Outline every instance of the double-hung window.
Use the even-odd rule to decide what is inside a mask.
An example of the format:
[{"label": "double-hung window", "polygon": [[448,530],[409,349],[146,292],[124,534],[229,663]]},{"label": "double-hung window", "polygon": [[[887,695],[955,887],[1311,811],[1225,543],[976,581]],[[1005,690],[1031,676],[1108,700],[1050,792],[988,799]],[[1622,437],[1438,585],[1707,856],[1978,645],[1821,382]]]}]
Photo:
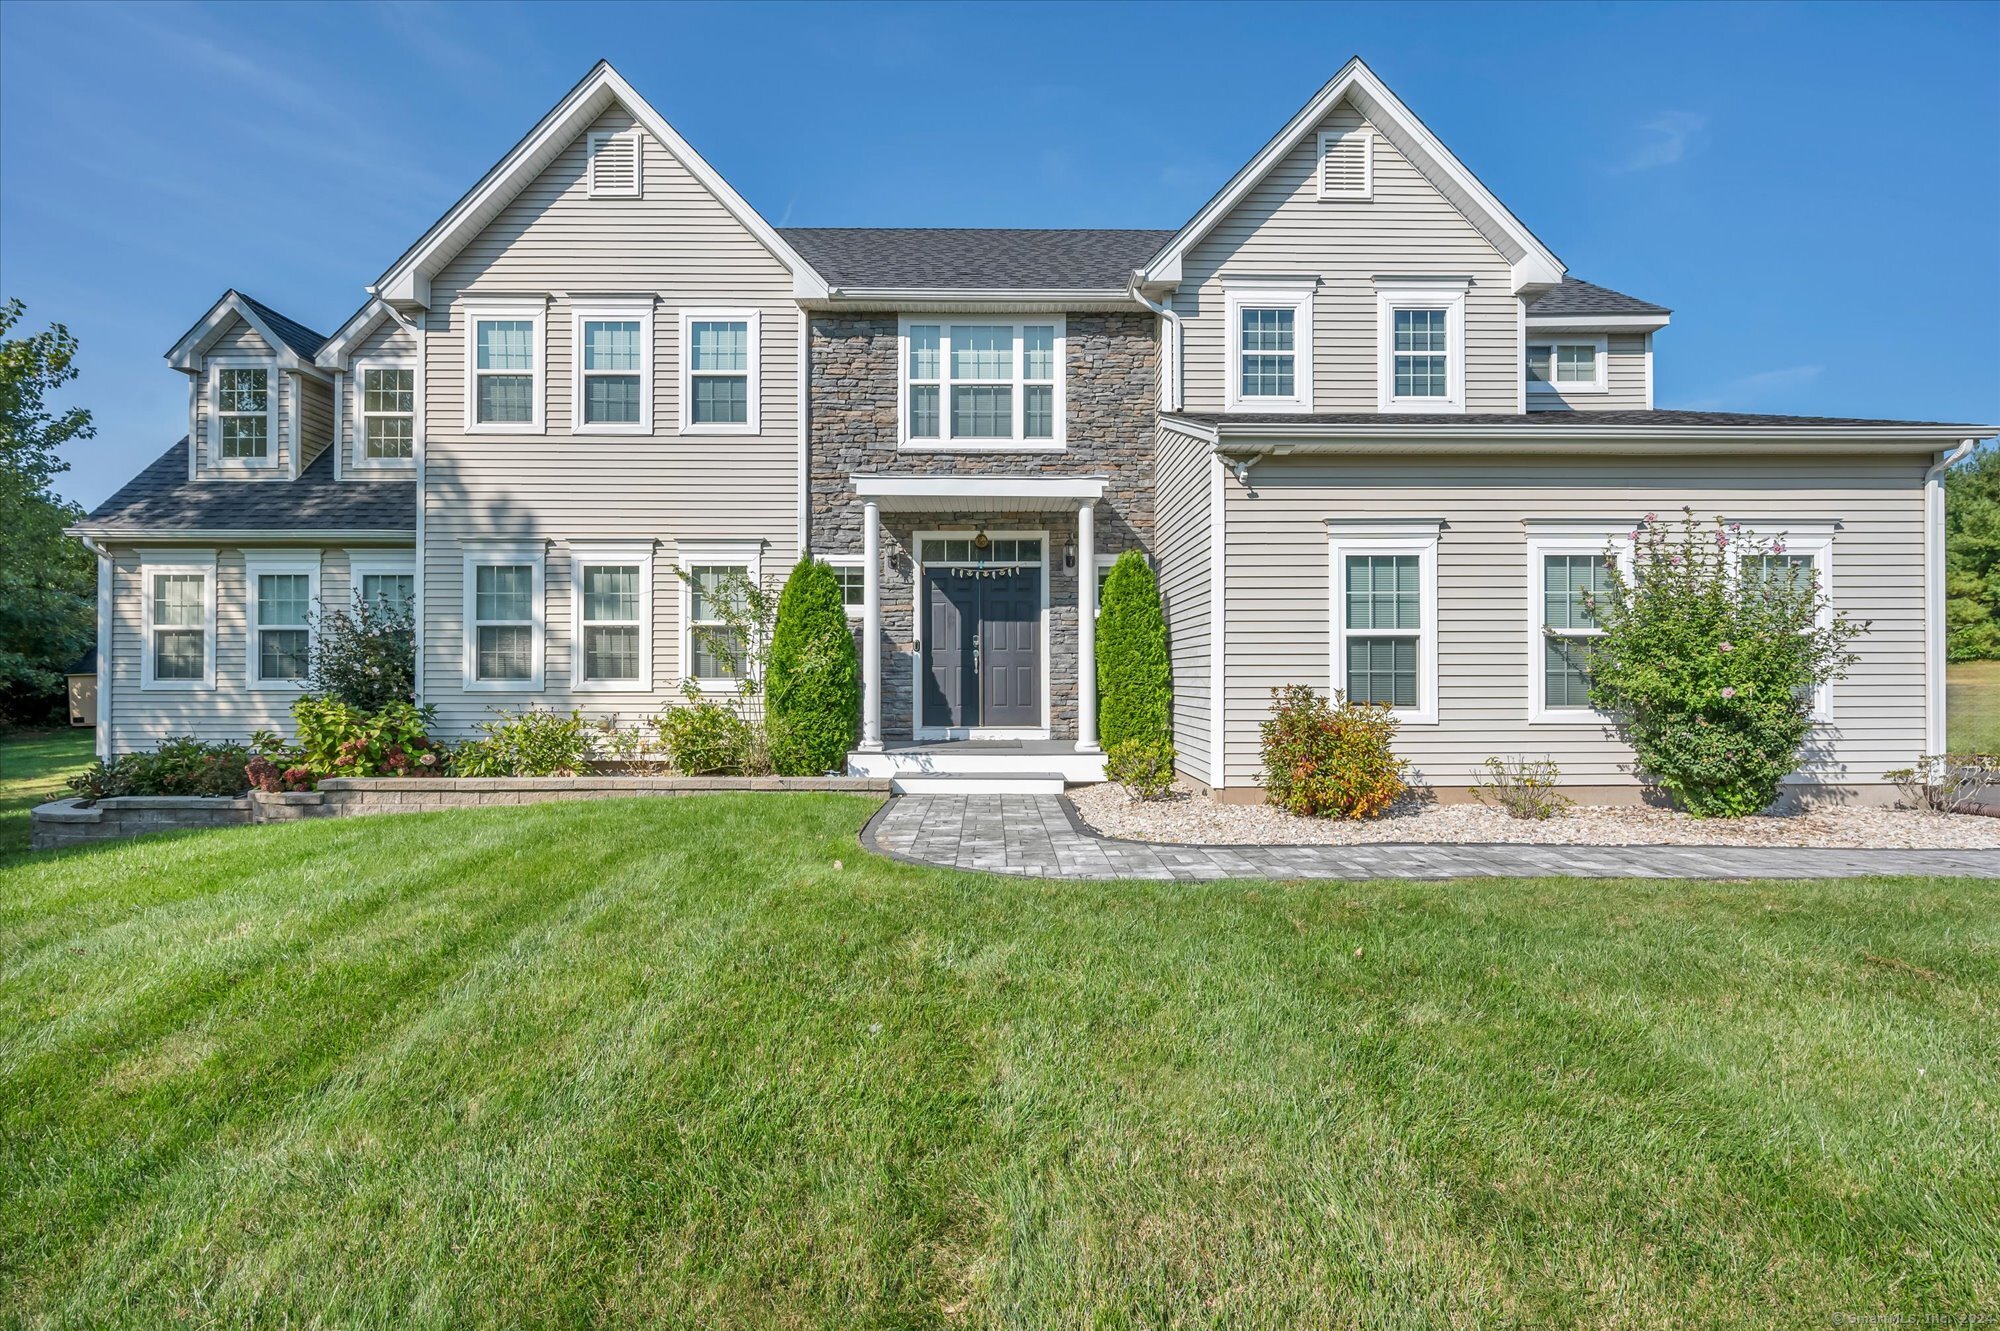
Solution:
[{"label": "double-hung window", "polygon": [[353,368],[357,428],[360,444],[356,458],[357,466],[394,465],[413,460],[416,435],[416,372],[414,364],[357,362]]},{"label": "double-hung window", "polygon": [[760,314],[754,310],[700,309],[683,311],[681,323],[681,432],[685,434],[755,434],[760,427]]},{"label": "double-hung window", "polygon": [[408,552],[358,549],[348,552],[353,599],[357,602],[379,611],[414,614],[415,604],[414,558]]},{"label": "double-hung window", "polygon": [[735,690],[751,668],[745,615],[747,591],[760,577],[759,546],[749,542],[682,542],[678,552],[683,591],[681,656],[683,676],[705,690]]},{"label": "double-hung window", "polygon": [[1230,286],[1225,291],[1225,309],[1228,322],[1229,352],[1225,404],[1232,411],[1306,412],[1312,405],[1312,302],[1316,279],[1280,285]]},{"label": "double-hung window", "polygon": [[857,555],[828,555],[824,560],[831,568],[840,586],[843,608],[849,618],[860,618],[865,611],[866,579],[865,557]]},{"label": "double-hung window", "polygon": [[573,685],[580,690],[643,691],[651,688],[651,617],[653,564],[650,544],[615,545],[579,542],[572,545],[572,617],[577,627],[573,648]]},{"label": "double-hung window", "polygon": [[275,462],[276,395],[269,366],[216,360],[212,362],[212,457],[219,463],[239,465],[267,465]]},{"label": "double-hung window", "polygon": [[543,685],[543,623],[544,556],[540,545],[473,549],[466,554],[464,570],[465,688],[489,691],[539,691]]},{"label": "double-hung window", "polygon": [[144,659],[141,686],[148,690],[208,689],[214,686],[215,640],[215,565],[213,552],[175,552],[156,559],[143,557],[139,572],[143,598]]},{"label": "double-hung window", "polygon": [[317,551],[253,551],[246,554],[245,573],[247,612],[246,682],[252,689],[296,689],[302,687],[309,672],[318,597],[320,556]]},{"label": "double-hung window", "polygon": [[[1829,628],[1833,619],[1832,561],[1835,524],[1831,519],[1809,522],[1773,518],[1740,520],[1743,527],[1757,532],[1782,531],[1766,552],[1743,558],[1739,572],[1742,587],[1753,595],[1761,582],[1809,582],[1818,596],[1817,628]],[[1818,686],[1811,697],[1813,721],[1824,722],[1833,719],[1831,681]]]},{"label": "double-hung window", "polygon": [[1610,523],[1543,518],[1526,522],[1530,693],[1530,721],[1602,724],[1605,718],[1590,706],[1590,661],[1594,640],[1602,633],[1597,616],[1611,587],[1611,561],[1630,571],[1630,538]]},{"label": "double-hung window", "polygon": [[1376,279],[1378,330],[1378,405],[1383,411],[1457,413],[1465,410],[1464,376],[1465,308],[1469,279],[1455,278],[1380,278]]},{"label": "double-hung window", "polygon": [[1435,519],[1383,520],[1328,519],[1332,583],[1332,684],[1352,701],[1388,705],[1405,723],[1428,724],[1438,720],[1436,551],[1441,523]]},{"label": "double-hung window", "polygon": [[1527,384],[1530,392],[1544,394],[1571,393],[1600,393],[1606,391],[1607,340],[1602,336],[1583,335],[1559,340],[1531,340],[1527,345],[1526,362]]},{"label": "double-hung window", "polygon": [[574,365],[572,432],[578,433],[650,433],[652,429],[652,300],[602,302],[576,308],[573,321]]},{"label": "double-hung window", "polygon": [[905,446],[959,449],[1056,449],[1064,440],[1062,376],[1067,325],[1061,320],[1014,322],[902,320],[903,399],[901,416]]},{"label": "double-hung window", "polygon": [[503,304],[467,301],[464,310],[467,332],[467,429],[477,432],[540,433],[543,427],[544,326],[547,306],[540,302]]}]

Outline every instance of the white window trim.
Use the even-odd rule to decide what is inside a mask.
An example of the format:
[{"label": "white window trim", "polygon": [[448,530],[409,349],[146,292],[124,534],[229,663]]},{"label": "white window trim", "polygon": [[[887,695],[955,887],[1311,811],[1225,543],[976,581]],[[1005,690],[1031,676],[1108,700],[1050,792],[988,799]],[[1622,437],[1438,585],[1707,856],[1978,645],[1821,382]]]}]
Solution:
[{"label": "white window trim", "polygon": [[[1799,519],[1768,516],[1757,517],[1728,517],[1724,523],[1736,523],[1766,541],[1775,540],[1783,542],[1785,554],[1809,554],[1813,556],[1821,601],[1815,625],[1822,630],[1831,627],[1835,615],[1834,542],[1839,519]],[[1834,719],[1832,681],[1826,681],[1815,690],[1811,719],[1814,724],[1831,723]]]},{"label": "white window trim", "polygon": [[[820,556],[820,560],[836,570],[851,570],[865,572],[866,564],[866,554],[829,554]],[[843,601],[843,609],[849,619],[859,621],[865,617],[865,605],[848,605]]]},{"label": "white window trim", "polygon": [[359,605],[362,594],[364,576],[372,575],[409,576],[413,579],[413,610],[415,605],[414,599],[415,559],[413,551],[387,551],[371,549],[349,549],[348,554],[350,581],[349,598],[350,604]]},{"label": "white window trim", "polygon": [[[637,198],[643,196],[643,173],[644,137],[636,125],[626,129],[614,131],[590,131],[586,137],[586,190],[588,198]],[[628,138],[633,142],[633,183],[630,189],[605,189],[598,186],[595,173],[595,162],[599,146],[605,142]]]},{"label": "white window trim", "polygon": [[[1461,277],[1415,278],[1406,277],[1388,278],[1375,278],[1378,328],[1378,409],[1384,412],[1454,414],[1466,411],[1465,379],[1465,312],[1470,279]],[[1397,398],[1395,392],[1394,316],[1397,310],[1441,309],[1447,312],[1447,397]]]},{"label": "white window trim", "polygon": [[[755,435],[761,431],[761,311],[751,308],[708,307],[683,309],[680,315],[678,354],[679,366],[679,434],[691,436]],[[745,321],[748,325],[747,407],[745,423],[698,423],[693,421],[692,323],[703,321]]]},{"label": "white window trim", "polygon": [[[1528,394],[1538,398],[1558,398],[1571,394],[1600,394],[1608,392],[1608,337],[1604,334],[1561,334],[1538,336],[1530,332],[1526,338],[1522,371]],[[1536,347],[1549,347],[1551,354],[1551,374],[1555,372],[1556,347],[1587,345],[1594,347],[1596,376],[1594,382],[1562,384],[1534,382],[1528,375],[1526,356]]]},{"label": "white window trim", "polygon": [[[466,547],[463,559],[462,609],[463,689],[468,692],[512,693],[543,691],[545,672],[545,594],[546,550],[542,543]],[[527,680],[482,680],[477,677],[476,569],[481,565],[532,565],[531,598],[532,624],[531,658],[532,674]]]},{"label": "white window trim", "polygon": [[[897,430],[899,450],[922,453],[1049,453],[1066,451],[1066,316],[1058,315],[965,316],[948,314],[903,316],[899,321]],[[1014,331],[1012,439],[952,439],[951,434],[950,326],[1010,327]],[[911,431],[910,329],[914,326],[939,326],[939,378],[934,381],[939,388],[939,437],[912,438]],[[1026,437],[1025,386],[1052,381],[1026,380],[1023,329],[1033,326],[1054,328],[1053,437],[1046,439]],[[994,384],[999,381],[963,381]]]},{"label": "white window trim", "polygon": [[1528,521],[1525,525],[1526,539],[1528,673],[1530,680],[1529,724],[1607,725],[1612,719],[1592,708],[1558,708],[1547,706],[1544,661],[1545,574],[1544,555],[1602,554],[1608,549],[1615,552],[1625,577],[1631,577],[1633,552],[1629,533],[1635,523],[1628,521],[1622,525],[1601,519]]},{"label": "white window trim", "polygon": [[[208,357],[205,362],[207,370],[207,437],[209,466],[214,470],[255,472],[282,468],[283,441],[279,431],[281,379],[275,359],[267,357],[231,355]],[[220,371],[226,369],[263,369],[266,373],[266,394],[267,450],[263,458],[224,458],[221,451]],[[230,413],[247,417],[255,413]]]},{"label": "white window trim", "polygon": [[[1316,137],[1317,153],[1315,160],[1317,197],[1323,201],[1351,201],[1372,199],[1374,133],[1371,126],[1361,125],[1346,128],[1320,131]],[[1363,146],[1363,186],[1359,192],[1329,190],[1326,181],[1326,161],[1330,145],[1356,135],[1361,139]]]},{"label": "white window trim", "polygon": [[[1225,410],[1235,412],[1309,413],[1313,404],[1313,307],[1318,278],[1303,278],[1296,281],[1230,284],[1225,289],[1226,334],[1228,354],[1225,370]],[[1295,393],[1289,397],[1245,397],[1241,395],[1242,334],[1240,312],[1245,308],[1291,308],[1295,317]]]},{"label": "white window trim", "polygon": [[[682,684],[691,681],[700,692],[733,694],[739,691],[740,679],[704,679],[693,676],[692,570],[697,566],[730,565],[744,567],[751,582],[761,586],[762,542],[716,540],[712,541],[682,541],[677,544],[676,561],[681,574],[678,615],[679,631],[679,657],[677,668]],[[754,673],[755,664],[753,660],[746,663]],[[754,649],[755,644],[746,644],[746,649]]]},{"label": "white window trim", "polygon": [[[212,691],[216,685],[217,637],[217,568],[215,551],[165,551],[155,553],[141,550],[138,570],[142,604],[142,691]],[[202,576],[205,611],[203,634],[205,661],[203,677],[197,680],[160,679],[155,676],[153,601],[152,579],[157,574]],[[108,679],[100,687],[109,687]]]},{"label": "white window trim", "polygon": [[[308,655],[317,643],[321,582],[321,558],[318,550],[257,550],[245,551],[244,566],[245,630],[245,684],[253,691],[300,693],[307,687],[304,678],[265,679],[260,675],[261,655],[259,608],[259,579],[264,575],[306,575],[309,579],[308,602]],[[275,627],[291,629],[295,624]]]},{"label": "white window trim", "polygon": [[[1420,612],[1418,664],[1419,704],[1416,708],[1392,708],[1392,713],[1403,725],[1434,725],[1439,723],[1438,616],[1437,552],[1443,520],[1434,518],[1392,519],[1330,519],[1325,519],[1329,537],[1331,657],[1330,692],[1345,690],[1347,674],[1347,649],[1345,563],[1348,556],[1416,554],[1419,558]],[[1375,631],[1354,631],[1364,636],[1394,636]]]},{"label": "white window trim", "polygon": [[[547,305],[545,300],[502,302],[483,300],[465,300],[458,309],[463,321],[465,387],[464,392],[464,432],[469,435],[502,434],[539,434],[545,432],[546,402],[546,347]],[[532,354],[531,419],[526,422],[484,423],[477,420],[477,389],[480,372],[477,368],[477,323],[488,320],[524,320],[533,322],[531,337]],[[491,373],[513,375],[519,371],[487,371]]]},{"label": "white window trim", "polygon": [[[572,658],[571,687],[579,693],[640,693],[652,691],[652,665],[654,585],[654,552],[652,542],[617,542],[571,541],[571,654]],[[588,567],[637,567],[639,588],[638,637],[639,676],[634,680],[590,680],[586,676],[584,601],[584,572]]]},{"label": "white window trim", "polygon": [[[418,360],[413,356],[399,354],[358,359],[351,364],[349,376],[353,401],[352,426],[352,459],[349,465],[359,471],[415,471],[416,453],[421,439],[421,386]],[[369,415],[398,416],[406,413],[371,413],[366,410],[365,379],[369,370],[406,370],[411,372],[413,385],[411,418],[412,428],[412,455],[408,458],[370,458],[366,453],[366,426]]]},{"label": "white window trim", "polygon": [[[571,334],[571,434],[576,435],[650,435],[653,431],[655,384],[653,371],[655,298],[643,297],[626,300],[600,300],[576,305],[572,311]],[[636,373],[640,380],[639,421],[635,423],[605,422],[585,422],[585,381],[588,375],[584,363],[584,324],[588,321],[639,322],[640,365]]]}]

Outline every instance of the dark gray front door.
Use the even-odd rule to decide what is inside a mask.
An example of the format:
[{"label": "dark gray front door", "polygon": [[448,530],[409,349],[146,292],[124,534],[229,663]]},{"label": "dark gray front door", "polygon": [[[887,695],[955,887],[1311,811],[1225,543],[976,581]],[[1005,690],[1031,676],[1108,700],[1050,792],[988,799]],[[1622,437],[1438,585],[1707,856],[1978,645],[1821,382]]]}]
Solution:
[{"label": "dark gray front door", "polygon": [[945,567],[925,569],[921,724],[930,728],[1035,727],[1042,725],[1040,668],[1040,569],[1031,568],[990,569]]}]

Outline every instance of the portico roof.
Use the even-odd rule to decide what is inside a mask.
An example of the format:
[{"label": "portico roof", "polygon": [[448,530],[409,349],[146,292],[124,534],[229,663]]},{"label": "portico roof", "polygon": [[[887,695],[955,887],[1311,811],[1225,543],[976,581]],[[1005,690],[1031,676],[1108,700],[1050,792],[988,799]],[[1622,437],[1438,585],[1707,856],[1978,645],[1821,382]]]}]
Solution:
[{"label": "portico roof", "polygon": [[1100,476],[895,476],[856,474],[852,478],[857,496],[877,503],[883,511],[927,511],[990,508],[1012,511],[1052,511],[1072,509],[1081,502],[1102,499],[1108,478]]}]

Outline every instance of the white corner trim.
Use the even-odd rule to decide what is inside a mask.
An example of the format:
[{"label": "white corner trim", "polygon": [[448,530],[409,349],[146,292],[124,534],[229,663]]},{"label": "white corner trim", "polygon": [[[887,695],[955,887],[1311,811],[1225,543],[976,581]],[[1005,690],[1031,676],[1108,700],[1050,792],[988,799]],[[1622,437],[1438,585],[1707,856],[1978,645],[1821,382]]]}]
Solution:
[{"label": "white corner trim", "polygon": [[[761,429],[761,311],[753,307],[687,307],[680,311],[677,354],[679,391],[679,433],[683,435],[756,435]],[[698,423],[694,421],[692,327],[695,322],[747,322],[747,340],[746,421],[742,423]]]},{"label": "white corner trim", "polygon": [[[139,560],[138,578],[141,601],[142,657],[140,687],[142,691],[209,691],[215,689],[217,654],[217,558],[215,550],[141,549],[136,552]],[[156,673],[153,579],[155,575],[199,575],[203,580],[204,615],[203,634],[205,656],[204,673],[200,679],[158,679]],[[98,682],[101,690],[111,682],[102,679]]]},{"label": "white corner trim", "polygon": [[307,636],[309,655],[318,638],[318,618],[321,600],[321,555],[318,549],[296,549],[284,550],[259,548],[244,551],[245,686],[252,691],[301,694],[307,685],[304,677],[268,679],[261,676],[261,632],[267,627],[293,629],[296,625],[265,626],[260,621],[260,579],[266,575],[304,574],[309,579]]},{"label": "white corner trim", "polygon": [[[462,325],[464,386],[462,429],[466,435],[499,434],[537,434],[545,432],[547,390],[546,355],[548,303],[546,298],[500,300],[470,297],[460,300],[455,319]],[[530,390],[531,418],[528,422],[478,422],[477,417],[478,378],[481,372],[477,367],[477,335],[479,322],[486,320],[505,321],[525,320],[534,323],[531,338],[533,383]],[[486,371],[490,373],[515,374],[519,371]]]},{"label": "white corner trim", "polygon": [[[1384,413],[1457,414],[1466,411],[1465,375],[1466,305],[1470,281],[1461,277],[1377,277],[1375,281],[1378,334],[1378,409]],[[1395,392],[1395,315],[1398,310],[1440,309],[1446,312],[1447,396],[1399,398]]]},{"label": "white corner trim", "polygon": [[[569,543],[571,555],[571,688],[580,693],[649,693],[653,685],[652,659],[654,608],[654,544],[651,540],[629,541],[574,540]],[[591,680],[586,677],[587,655],[584,595],[585,569],[604,566],[636,567],[639,591],[638,620],[638,677],[631,680]]]},{"label": "white corner trim", "polygon": [[[1313,309],[1320,280],[1317,276],[1303,276],[1295,280],[1224,281],[1227,359],[1224,368],[1224,407],[1227,412],[1311,413],[1314,395],[1313,344]],[[1246,396],[1241,393],[1242,311],[1246,309],[1292,309],[1294,316],[1294,394],[1287,396]]]},{"label": "white corner trim", "polygon": [[1212,791],[1224,788],[1228,785],[1227,744],[1226,630],[1227,626],[1226,525],[1228,468],[1221,456],[1209,453],[1209,643],[1208,704],[1210,729],[1209,784]]},{"label": "white corner trim", "polygon": [[[546,611],[545,602],[546,544],[540,541],[519,543],[464,543],[462,569],[462,688],[469,692],[541,692],[544,688]],[[531,676],[524,680],[499,679],[482,681],[477,675],[476,569],[483,565],[527,565],[531,567]]]},{"label": "white corner trim", "polygon": [[[648,295],[628,298],[580,300],[572,305],[570,331],[570,434],[591,436],[652,435],[655,416],[654,333],[656,298]],[[588,322],[638,322],[640,362],[637,371],[593,371],[586,367],[584,325]],[[638,422],[586,422],[587,401],[586,380],[591,374],[612,374],[622,376],[635,373],[640,380],[639,415]]]},{"label": "white corner trim", "polygon": [[[1349,556],[1414,554],[1419,558],[1420,624],[1414,635],[1418,640],[1418,704],[1412,708],[1392,708],[1393,715],[1405,725],[1435,725],[1439,722],[1438,619],[1438,583],[1437,552],[1445,520],[1438,518],[1385,519],[1381,518],[1325,519],[1329,551],[1330,681],[1332,690],[1345,691],[1347,677],[1346,560]],[[1363,636],[1408,636],[1410,631],[1353,630]]]}]

